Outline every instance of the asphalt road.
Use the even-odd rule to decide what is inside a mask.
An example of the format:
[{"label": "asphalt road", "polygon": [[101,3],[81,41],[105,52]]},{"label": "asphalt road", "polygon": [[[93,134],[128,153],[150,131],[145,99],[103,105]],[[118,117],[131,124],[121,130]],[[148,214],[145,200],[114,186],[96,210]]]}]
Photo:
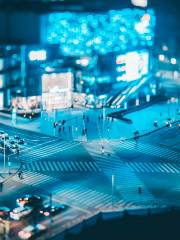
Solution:
[{"label": "asphalt road", "polygon": [[[3,190],[0,194],[0,205],[15,208],[15,199],[27,193],[35,193],[43,196],[46,202],[52,193],[53,202],[60,203],[65,203],[70,207],[64,215],[59,215],[57,218],[63,217],[63,222],[57,226],[56,221],[53,222],[54,229],[51,234],[60,232],[79,221],[99,211],[117,209],[127,209],[131,208],[160,206],[168,204],[174,205],[179,204],[180,194],[180,145],[179,128],[175,125],[171,128],[164,128],[147,136],[140,138],[138,142],[132,141],[105,141],[107,142],[91,141],[86,143],[61,140],[35,133],[13,128],[1,124],[0,128],[12,135],[17,135],[25,139],[26,143],[20,150],[20,159],[23,164],[23,180],[19,179],[17,175],[12,177],[4,186]],[[141,187],[142,193],[138,195],[138,187]],[[104,152],[102,152],[102,143],[104,147]]]}]

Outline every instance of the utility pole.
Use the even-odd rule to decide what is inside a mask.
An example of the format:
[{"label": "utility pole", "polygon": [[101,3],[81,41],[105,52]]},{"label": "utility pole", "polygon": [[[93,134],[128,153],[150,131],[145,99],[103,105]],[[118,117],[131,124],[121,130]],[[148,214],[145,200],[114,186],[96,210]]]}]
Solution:
[{"label": "utility pole", "polygon": [[114,190],[114,174],[112,174],[112,180],[111,178],[112,187],[111,185],[112,189],[112,207],[113,209],[113,204]]},{"label": "utility pole", "polygon": [[5,145],[5,135],[4,138],[4,171],[5,173],[6,161],[6,155],[5,150],[6,152]]}]

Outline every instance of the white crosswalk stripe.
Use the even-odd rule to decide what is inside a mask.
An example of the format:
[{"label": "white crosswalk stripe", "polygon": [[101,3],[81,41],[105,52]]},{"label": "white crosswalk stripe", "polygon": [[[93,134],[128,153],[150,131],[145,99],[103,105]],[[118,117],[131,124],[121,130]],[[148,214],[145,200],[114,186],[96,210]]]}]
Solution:
[{"label": "white crosswalk stripe", "polygon": [[133,171],[139,173],[177,173],[175,174],[180,173],[180,166],[176,165],[178,164],[167,162],[143,162],[130,161],[126,162],[127,166]]},{"label": "white crosswalk stripe", "polygon": [[[127,208],[137,206],[133,203],[122,199],[120,199],[115,196],[112,198],[112,195],[107,193],[99,192],[95,190],[87,188],[78,184],[72,183],[67,183],[60,181],[60,180],[53,177],[44,175],[42,174],[29,172],[25,171],[24,173],[23,171],[23,178],[22,180],[17,177],[19,176],[14,176],[13,179],[14,181],[23,183],[24,184],[35,187],[48,192],[49,191],[50,191],[54,198],[62,199],[63,198],[67,199],[73,203],[78,205],[80,204],[82,208],[86,208],[89,207],[95,209],[105,209],[109,207],[112,207],[112,205],[119,208]],[[47,190],[47,186],[48,186],[48,190]]]},{"label": "white crosswalk stripe", "polygon": [[134,151],[150,155],[158,157],[176,162],[176,161],[180,161],[180,153],[163,147],[151,145],[152,144],[138,142],[137,144],[135,141],[123,141],[115,142],[111,142],[110,145],[114,147],[114,150],[118,152],[119,150],[126,149],[132,151]]},{"label": "white crosswalk stripe", "polygon": [[24,162],[29,162],[36,161],[41,159],[46,158],[50,156],[58,153],[64,151],[74,148],[81,144],[82,143],[77,142],[67,141],[58,141],[54,142],[50,142],[49,144],[34,148],[27,151],[23,153],[22,154],[20,157],[21,161]]},{"label": "white crosswalk stripe", "polygon": [[110,207],[114,206],[119,207],[125,208],[128,207],[132,207],[136,205],[132,203],[132,202],[117,198],[114,195],[112,203],[112,195],[107,193],[99,192],[95,190],[86,188],[83,186],[71,183],[66,183],[68,184],[62,184],[61,187],[53,190],[53,196],[60,198],[64,198],[67,199],[72,200],[73,203],[81,204],[81,207],[87,208],[88,207],[92,208],[99,209]]},{"label": "white crosswalk stripe", "polygon": [[[110,147],[109,145],[105,145],[105,152],[103,155],[101,152],[101,146],[98,146],[98,144],[91,142],[93,143],[88,143],[85,145],[86,149],[94,160],[95,160],[105,174],[109,179],[111,182],[112,180],[112,175],[114,178],[114,185],[115,189],[119,191],[122,196],[124,200],[128,200],[135,203],[143,202],[143,203],[148,205],[149,203],[154,201],[154,197],[153,196],[148,190],[144,184],[126,164],[122,161],[120,159]],[[140,185],[144,190],[143,191],[143,196],[139,197],[137,193],[137,190]],[[138,166],[135,168],[138,169]]]},{"label": "white crosswalk stripe", "polygon": [[48,185],[48,188],[51,184],[54,185],[55,183],[59,183],[59,179],[57,179],[53,177],[45,175],[38,173],[31,172],[25,171],[23,171],[23,179],[20,179],[18,176],[18,175],[13,176],[12,180],[25,184],[32,186],[42,188],[42,190],[45,186],[45,189]]},{"label": "white crosswalk stripe", "polygon": [[23,165],[23,169],[25,170],[37,172],[56,172],[54,171],[61,172],[100,172],[101,170],[98,165],[95,161],[89,162],[91,161],[34,161],[30,163],[24,163]]}]

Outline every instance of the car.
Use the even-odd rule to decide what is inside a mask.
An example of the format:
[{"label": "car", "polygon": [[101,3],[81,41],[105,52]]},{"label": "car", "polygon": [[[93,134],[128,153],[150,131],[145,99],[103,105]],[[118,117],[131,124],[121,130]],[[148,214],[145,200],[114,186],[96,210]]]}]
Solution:
[{"label": "car", "polygon": [[62,212],[67,209],[67,205],[61,204],[62,205],[54,206],[55,205],[50,206],[48,205],[43,207],[43,208],[39,210],[39,213],[47,217],[51,215],[52,216],[54,216]]},{"label": "car", "polygon": [[16,140],[20,140],[21,138],[19,136],[15,135],[14,138]]},{"label": "car", "polygon": [[18,144],[23,145],[25,142],[25,140],[23,139],[19,139],[18,142]]},{"label": "car", "polygon": [[20,137],[15,135],[15,136],[10,139],[18,144],[23,145],[25,142],[25,140],[21,138]]},{"label": "car", "polygon": [[18,145],[15,143],[10,144],[12,143],[8,141],[7,140],[5,147],[6,147],[6,151],[9,153],[15,153],[13,154],[17,153],[18,149]]},{"label": "car", "polygon": [[25,217],[29,216],[33,211],[34,210],[30,207],[26,206],[25,207],[19,206],[21,207],[18,207],[14,209],[12,209],[14,210],[10,212],[10,217],[14,220],[20,220]]},{"label": "car", "polygon": [[0,131],[0,139],[4,140],[8,140],[9,138],[9,137],[8,133],[4,132],[5,131]]},{"label": "car", "polygon": [[10,209],[7,207],[0,207],[0,219],[4,219],[4,220],[8,218],[10,214]]},{"label": "car", "polygon": [[7,140],[7,145],[8,143],[11,147],[15,148],[18,148],[18,143],[17,142],[13,140],[9,140],[8,142]]},{"label": "car", "polygon": [[20,239],[24,239],[25,240],[25,239],[30,240],[36,239],[45,233],[46,233],[47,229],[46,226],[45,226],[41,224],[36,224],[38,225],[29,225],[25,227],[25,228],[18,232],[18,236]]},{"label": "car", "polygon": [[8,141],[7,140],[4,144],[4,142],[1,138],[0,145],[0,152],[4,152],[5,149],[6,153],[11,153],[12,152],[10,148],[11,148],[11,147]]},{"label": "car", "polygon": [[16,146],[17,144],[17,142],[11,139],[10,138],[9,142],[11,145]]},{"label": "car", "polygon": [[39,196],[37,195],[27,195],[29,194],[25,195],[22,197],[17,199],[16,202],[19,206],[29,206],[33,208],[37,208],[35,209],[42,207],[43,203],[43,199]]}]

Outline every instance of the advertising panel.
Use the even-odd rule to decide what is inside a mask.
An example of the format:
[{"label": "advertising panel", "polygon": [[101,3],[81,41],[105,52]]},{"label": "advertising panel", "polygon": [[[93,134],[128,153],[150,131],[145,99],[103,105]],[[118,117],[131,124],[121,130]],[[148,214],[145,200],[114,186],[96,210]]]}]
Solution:
[{"label": "advertising panel", "polygon": [[149,55],[148,51],[144,50],[142,51],[135,51],[129,52],[125,54],[117,56],[116,58],[116,62],[117,68],[116,66],[117,76],[116,80],[119,81],[132,81],[140,79],[143,76],[149,73]]},{"label": "advertising panel", "polygon": [[43,74],[42,77],[42,102],[43,110],[50,110],[71,107],[72,103],[72,98],[73,78],[73,73],[71,72],[62,72],[64,73],[59,73]]}]

